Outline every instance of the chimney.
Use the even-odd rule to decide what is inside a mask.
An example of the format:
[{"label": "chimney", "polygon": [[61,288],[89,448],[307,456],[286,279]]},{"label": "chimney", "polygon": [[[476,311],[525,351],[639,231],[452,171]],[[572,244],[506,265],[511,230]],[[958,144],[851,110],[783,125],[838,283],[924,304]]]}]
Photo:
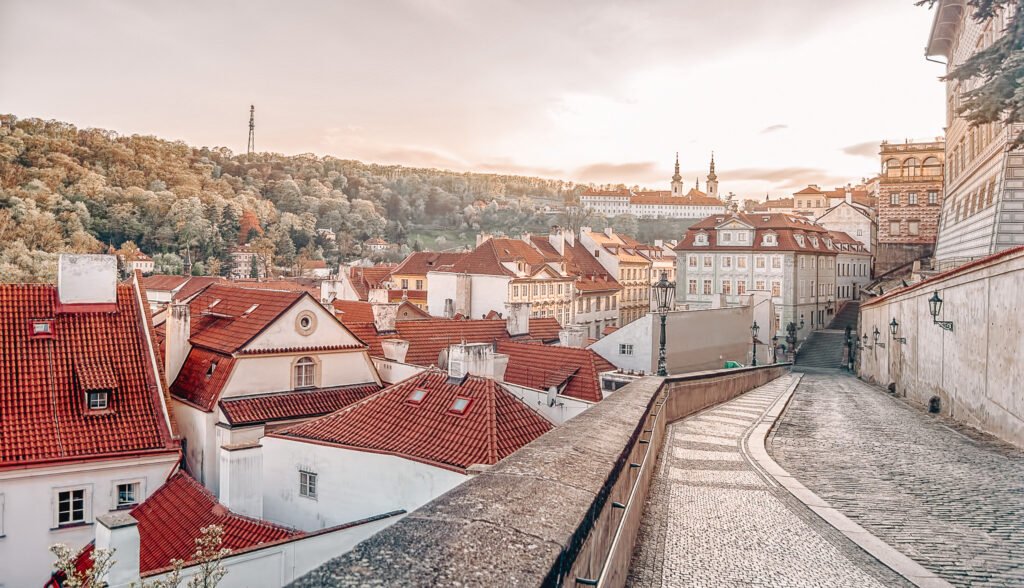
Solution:
[{"label": "chimney", "polygon": [[449,347],[448,373],[450,378],[459,379],[467,375],[471,375],[494,380],[498,382],[504,381],[504,376],[509,360],[509,355],[496,353],[492,344],[484,343],[462,343]]},{"label": "chimney", "polygon": [[492,238],[492,234],[485,232],[481,232],[477,234],[476,241],[476,246],[478,247],[484,243]]},{"label": "chimney", "polygon": [[398,339],[384,339],[381,342],[383,352],[385,359],[401,363],[405,363],[406,355],[410,345],[409,341]]},{"label": "chimney", "polygon": [[521,240],[528,244],[532,244],[531,238],[531,234],[527,232],[528,233],[523,233],[521,236]]},{"label": "chimney", "polygon": [[263,493],[262,484],[263,468],[262,447],[257,440],[242,443],[225,445],[220,448],[219,479],[219,500],[224,507],[238,514],[259,519],[263,517]]},{"label": "chimney", "polygon": [[395,303],[373,303],[372,309],[375,327],[378,333],[395,332],[397,314],[399,304]]},{"label": "chimney", "polygon": [[658,248],[662,248],[664,245],[664,241],[660,239],[656,239],[655,241],[654,239],[654,246]]},{"label": "chimney", "polygon": [[115,255],[79,254],[60,254],[59,261],[57,283],[59,300],[60,304],[70,306],[99,304],[108,305],[116,305],[117,299],[116,289],[117,283],[117,259]]},{"label": "chimney", "polygon": [[465,317],[472,317],[472,276],[463,273],[456,275],[456,293],[454,309],[455,313],[461,314]]},{"label": "chimney", "polygon": [[174,382],[191,349],[190,338],[190,308],[188,304],[174,302],[172,301],[169,306],[165,323],[165,370],[168,386]]},{"label": "chimney", "polygon": [[614,231],[612,227],[606,227],[603,231],[606,236],[610,238],[614,236]]},{"label": "chimney", "polygon": [[576,239],[576,234],[572,231],[563,229],[562,234],[564,239],[569,245],[574,248]]},{"label": "chimney", "polygon": [[577,326],[569,326],[559,331],[559,345],[565,347],[581,348],[585,347],[586,339],[586,334],[583,329]]},{"label": "chimney", "polygon": [[549,242],[559,255],[564,255],[565,247],[565,240],[563,237],[563,230],[558,226],[553,227],[549,235]]},{"label": "chimney", "polygon": [[848,184],[845,190],[845,199],[846,203],[851,204],[852,204],[852,191]]},{"label": "chimney", "polygon": [[99,578],[103,584],[112,588],[132,585],[140,578],[140,539],[136,519],[127,511],[116,511],[96,516],[95,548],[114,551],[114,562],[104,578]]},{"label": "chimney", "polygon": [[454,301],[450,298],[446,298],[444,308],[444,318],[449,319],[454,318]]},{"label": "chimney", "polygon": [[508,334],[512,337],[529,333],[529,322],[531,307],[531,303],[525,302],[505,303],[507,315],[506,321]]}]

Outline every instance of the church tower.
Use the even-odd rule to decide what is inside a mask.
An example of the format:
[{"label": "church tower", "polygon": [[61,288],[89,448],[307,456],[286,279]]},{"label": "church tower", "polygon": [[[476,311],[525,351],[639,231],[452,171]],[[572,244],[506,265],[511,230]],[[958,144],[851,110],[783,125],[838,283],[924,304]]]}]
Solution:
[{"label": "church tower", "polygon": [[672,177],[671,192],[672,197],[679,197],[683,196],[683,187],[682,178],[680,174],[679,160],[679,156],[677,151],[675,163],[674,174]]},{"label": "church tower", "polygon": [[720,198],[718,191],[718,183],[717,176],[715,172],[715,165],[713,151],[711,156],[709,173],[707,177],[707,195],[714,198]]}]

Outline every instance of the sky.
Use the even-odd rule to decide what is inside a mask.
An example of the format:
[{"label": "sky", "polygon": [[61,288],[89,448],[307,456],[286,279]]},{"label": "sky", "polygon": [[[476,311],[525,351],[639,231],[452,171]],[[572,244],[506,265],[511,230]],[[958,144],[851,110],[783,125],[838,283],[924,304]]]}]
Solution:
[{"label": "sky", "polygon": [[256,105],[256,150],[288,154],[311,153],[372,162],[531,175],[574,181],[668,188],[676,151],[688,187],[705,174],[713,150],[721,189],[745,197],[784,196],[811,183],[833,187],[878,173],[878,142],[942,136],[944,119],[943,66],[923,59],[932,13],[908,0],[616,0],[502,1],[498,0],[230,1],[1,0],[0,5],[0,112],[184,141],[193,145],[246,150],[249,104]]}]

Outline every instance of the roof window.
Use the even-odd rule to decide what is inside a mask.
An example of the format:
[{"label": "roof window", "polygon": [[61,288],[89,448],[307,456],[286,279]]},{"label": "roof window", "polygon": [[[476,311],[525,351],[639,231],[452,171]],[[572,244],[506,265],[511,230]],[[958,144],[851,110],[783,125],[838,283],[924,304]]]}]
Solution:
[{"label": "roof window", "polygon": [[247,316],[257,309],[259,305],[260,304],[253,304],[253,305],[243,312],[242,315],[243,317]]},{"label": "roof window", "polygon": [[33,338],[50,339],[54,338],[53,319],[32,319],[30,322],[30,336]]},{"label": "roof window", "polygon": [[415,389],[408,395],[407,402],[418,405],[422,403],[427,395],[427,390],[423,389]]},{"label": "roof window", "polygon": [[211,361],[205,375],[207,380],[211,378],[215,372],[217,365],[217,361]]},{"label": "roof window", "polygon": [[449,413],[460,415],[465,415],[472,403],[472,399],[464,397],[456,397],[449,408]]},{"label": "roof window", "polygon": [[109,407],[109,398],[110,390],[103,389],[99,390],[87,390],[87,403],[89,411],[98,411],[107,410]]},{"label": "roof window", "polygon": [[208,309],[211,309],[217,306],[221,301],[221,299],[215,299],[208,307]]}]

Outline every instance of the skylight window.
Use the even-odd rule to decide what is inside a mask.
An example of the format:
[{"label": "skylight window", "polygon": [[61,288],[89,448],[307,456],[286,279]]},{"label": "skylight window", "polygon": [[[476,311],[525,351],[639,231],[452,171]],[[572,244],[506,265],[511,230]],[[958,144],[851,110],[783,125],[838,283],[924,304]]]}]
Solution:
[{"label": "skylight window", "polygon": [[253,305],[249,307],[246,311],[243,312],[242,316],[247,316],[257,309],[259,305],[260,304],[253,304]]},{"label": "skylight window", "polygon": [[465,415],[473,401],[470,398],[462,397],[456,397],[449,408],[449,412],[458,415]]},{"label": "skylight window", "polygon": [[209,305],[208,309],[211,309],[217,306],[221,301],[221,299],[216,299]]},{"label": "skylight window", "polygon": [[421,404],[427,395],[427,390],[421,389],[414,389],[410,394],[407,399],[408,402],[414,404]]},{"label": "skylight window", "polygon": [[30,324],[31,332],[31,336],[34,338],[52,338],[54,334],[53,329],[53,321],[48,319],[33,319]]}]

